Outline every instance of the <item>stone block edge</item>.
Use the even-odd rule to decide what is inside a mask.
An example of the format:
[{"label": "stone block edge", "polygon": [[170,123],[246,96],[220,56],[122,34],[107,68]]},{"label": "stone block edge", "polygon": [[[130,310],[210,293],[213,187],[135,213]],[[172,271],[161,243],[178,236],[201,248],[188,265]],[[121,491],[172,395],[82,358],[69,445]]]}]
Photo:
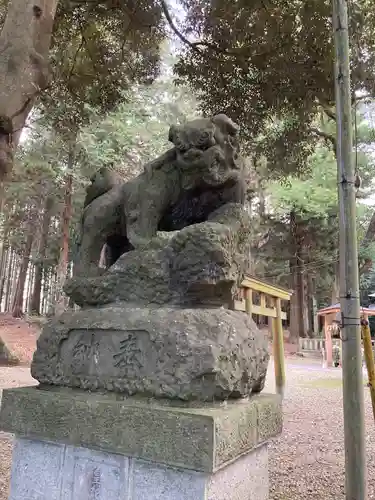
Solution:
[{"label": "stone block edge", "polygon": [[[237,403],[255,405],[257,409],[257,417],[256,442],[250,443],[248,447],[240,448],[234,443],[234,452],[229,460],[221,460],[216,451],[217,434],[216,422],[226,411],[230,417],[237,405],[233,402],[227,406],[180,407],[158,404],[157,400],[153,406],[137,400],[117,400],[100,395],[99,402],[115,407],[120,410],[121,418],[126,418],[126,413],[135,409],[141,412],[154,413],[159,416],[182,418],[184,422],[196,426],[195,430],[198,434],[204,431],[205,437],[200,440],[199,456],[189,456],[188,450],[182,458],[175,454],[177,449],[184,448],[189,441],[189,436],[184,435],[186,428],[177,436],[171,433],[173,453],[166,456],[145,450],[144,444],[137,452],[129,446],[114,446],[110,438],[107,444],[85,440],[81,441],[75,437],[57,434],[53,435],[44,428],[40,419],[26,419],[27,402],[30,397],[35,402],[59,397],[60,401],[65,400],[68,407],[70,398],[82,402],[91,400],[91,406],[90,412],[94,412],[96,403],[95,393],[84,393],[80,391],[77,395],[71,390],[72,397],[59,390],[44,390],[35,386],[4,389],[0,409],[0,430],[11,433],[21,437],[65,444],[128,456],[169,466],[193,470],[198,472],[213,473],[228,465],[245,454],[257,448],[282,432],[282,423],[281,402],[278,396],[271,394],[262,394],[254,396],[247,402],[242,400]],[[272,409],[272,413],[279,413],[279,425],[266,426],[271,430],[267,435],[259,433],[259,423],[260,409],[265,406]],[[21,401],[25,403],[21,407],[15,408],[16,403]],[[17,412],[17,418],[12,418],[13,412]],[[153,439],[158,438],[162,438],[153,435]],[[113,419],[120,418],[118,414]],[[21,423],[18,419],[21,414]],[[234,419],[233,426],[237,425]]]}]

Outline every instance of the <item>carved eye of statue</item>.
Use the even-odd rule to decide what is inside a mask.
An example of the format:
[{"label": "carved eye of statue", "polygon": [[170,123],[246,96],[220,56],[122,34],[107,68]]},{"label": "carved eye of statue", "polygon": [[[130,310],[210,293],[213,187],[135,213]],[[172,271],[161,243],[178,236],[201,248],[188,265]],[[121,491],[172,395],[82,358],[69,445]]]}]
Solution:
[{"label": "carved eye of statue", "polygon": [[196,140],[194,141],[194,145],[199,148],[202,149],[206,149],[211,147],[215,145],[217,142],[215,138],[213,130],[206,130],[202,131],[198,131],[197,134]]},{"label": "carved eye of statue", "polygon": [[200,135],[198,143],[199,142],[204,143],[208,141],[209,137],[209,133],[207,131],[203,131]]}]

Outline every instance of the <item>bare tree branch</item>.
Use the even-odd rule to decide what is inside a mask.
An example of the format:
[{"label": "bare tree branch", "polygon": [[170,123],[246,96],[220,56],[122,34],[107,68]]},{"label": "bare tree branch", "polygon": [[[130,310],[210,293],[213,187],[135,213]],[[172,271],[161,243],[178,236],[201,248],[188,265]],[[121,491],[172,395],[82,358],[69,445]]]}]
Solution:
[{"label": "bare tree branch", "polygon": [[184,44],[189,46],[193,51],[199,54],[203,54],[199,47],[207,47],[220,54],[231,55],[239,55],[237,51],[229,51],[221,49],[215,45],[208,42],[202,42],[204,41],[196,42],[192,42],[185,37],[177,27],[174,22],[172,18],[165,0],[160,0],[162,10],[167,21],[172,30],[177,36]]},{"label": "bare tree branch", "polygon": [[368,244],[372,242],[374,240],[375,234],[375,212],[374,212],[371,219],[369,224],[364,238],[362,242],[362,245]]},{"label": "bare tree branch", "polygon": [[334,121],[336,121],[336,115],[333,111],[331,106],[326,102],[322,99],[319,99],[318,97],[318,104],[320,105],[327,116]]},{"label": "bare tree branch", "polygon": [[[188,46],[196,53],[201,55],[203,53],[200,48],[204,47],[209,49],[219,55],[223,55],[236,57],[240,57],[248,59],[249,55],[245,56],[243,48],[239,48],[223,49],[212,43],[205,41],[192,42],[186,38],[184,34],[178,29],[172,18],[165,0],[160,0],[161,7],[165,17],[169,25],[172,30],[176,35],[184,44]],[[257,53],[251,54],[251,57],[264,57],[270,54],[269,50]],[[280,48],[288,44],[288,41],[284,41],[280,46]]]},{"label": "bare tree branch", "polygon": [[371,101],[372,97],[370,93],[364,94],[366,95],[356,97],[355,94],[353,95],[352,102],[352,106],[358,106],[356,105],[360,102],[364,102],[367,104]]},{"label": "bare tree branch", "polygon": [[162,10],[167,21],[172,30],[177,36],[184,44],[189,46],[193,51],[201,55],[201,51],[197,48],[196,44],[189,41],[179,30],[176,26],[171,16],[165,0],[160,0]]},{"label": "bare tree branch", "polygon": [[81,37],[81,41],[77,48],[77,49],[73,58],[72,65],[68,75],[68,79],[67,86],[69,86],[69,84],[73,75],[77,61],[79,53],[83,47],[85,42],[85,41],[82,35]]},{"label": "bare tree branch", "polygon": [[333,147],[335,153],[336,155],[337,147],[337,142],[336,137],[331,134],[325,132],[321,130],[314,127],[310,127],[310,131],[316,135],[324,139],[329,142],[330,142]]},{"label": "bare tree branch", "polygon": [[326,115],[331,119],[335,121],[336,121],[336,115],[332,110],[327,107],[323,107],[323,109]]}]

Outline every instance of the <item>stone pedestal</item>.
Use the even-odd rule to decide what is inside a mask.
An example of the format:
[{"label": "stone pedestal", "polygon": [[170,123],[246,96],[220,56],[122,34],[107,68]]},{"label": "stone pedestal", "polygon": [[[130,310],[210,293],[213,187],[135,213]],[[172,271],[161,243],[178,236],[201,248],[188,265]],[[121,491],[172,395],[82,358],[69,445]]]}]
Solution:
[{"label": "stone pedestal", "polygon": [[198,403],[194,404],[131,397],[125,399],[119,395],[91,393],[72,389],[52,387],[48,389],[31,387],[4,390],[0,415],[0,430],[16,434],[13,459],[10,500],[224,500],[266,500],[268,496],[268,462],[267,441],[281,432],[282,416],[280,401],[277,396],[261,394],[246,400],[213,404]]}]

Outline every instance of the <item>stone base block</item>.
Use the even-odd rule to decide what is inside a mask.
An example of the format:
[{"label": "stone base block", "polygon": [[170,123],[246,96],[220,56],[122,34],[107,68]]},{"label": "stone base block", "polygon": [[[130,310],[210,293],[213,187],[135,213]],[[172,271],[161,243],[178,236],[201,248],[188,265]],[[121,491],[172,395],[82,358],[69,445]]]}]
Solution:
[{"label": "stone base block", "polygon": [[87,449],[47,442],[17,438],[14,448],[12,474],[9,500],[198,500],[268,500],[268,453],[266,443],[213,474],[202,473],[185,469],[169,467],[150,462],[119,455],[100,452]]},{"label": "stone base block", "polygon": [[276,396],[263,394],[239,401],[213,404],[203,403],[192,404],[141,398],[125,398],[115,394],[100,394],[64,388],[50,388],[31,387],[4,390],[0,415],[0,430],[14,433],[17,437],[14,453],[10,500],[160,500],[262,500],[268,498],[267,440],[281,432],[282,418],[280,399]]},{"label": "stone base block", "polygon": [[264,387],[269,359],[267,336],[258,329],[254,321],[243,312],[220,308],[182,308],[169,306],[153,308],[120,303],[98,308],[84,309],[74,312],[69,311],[50,321],[40,335],[31,367],[31,375],[42,384],[49,384],[94,391],[104,391],[130,395],[134,394],[187,401],[192,400],[214,401],[247,397],[252,393],[260,393]]}]

